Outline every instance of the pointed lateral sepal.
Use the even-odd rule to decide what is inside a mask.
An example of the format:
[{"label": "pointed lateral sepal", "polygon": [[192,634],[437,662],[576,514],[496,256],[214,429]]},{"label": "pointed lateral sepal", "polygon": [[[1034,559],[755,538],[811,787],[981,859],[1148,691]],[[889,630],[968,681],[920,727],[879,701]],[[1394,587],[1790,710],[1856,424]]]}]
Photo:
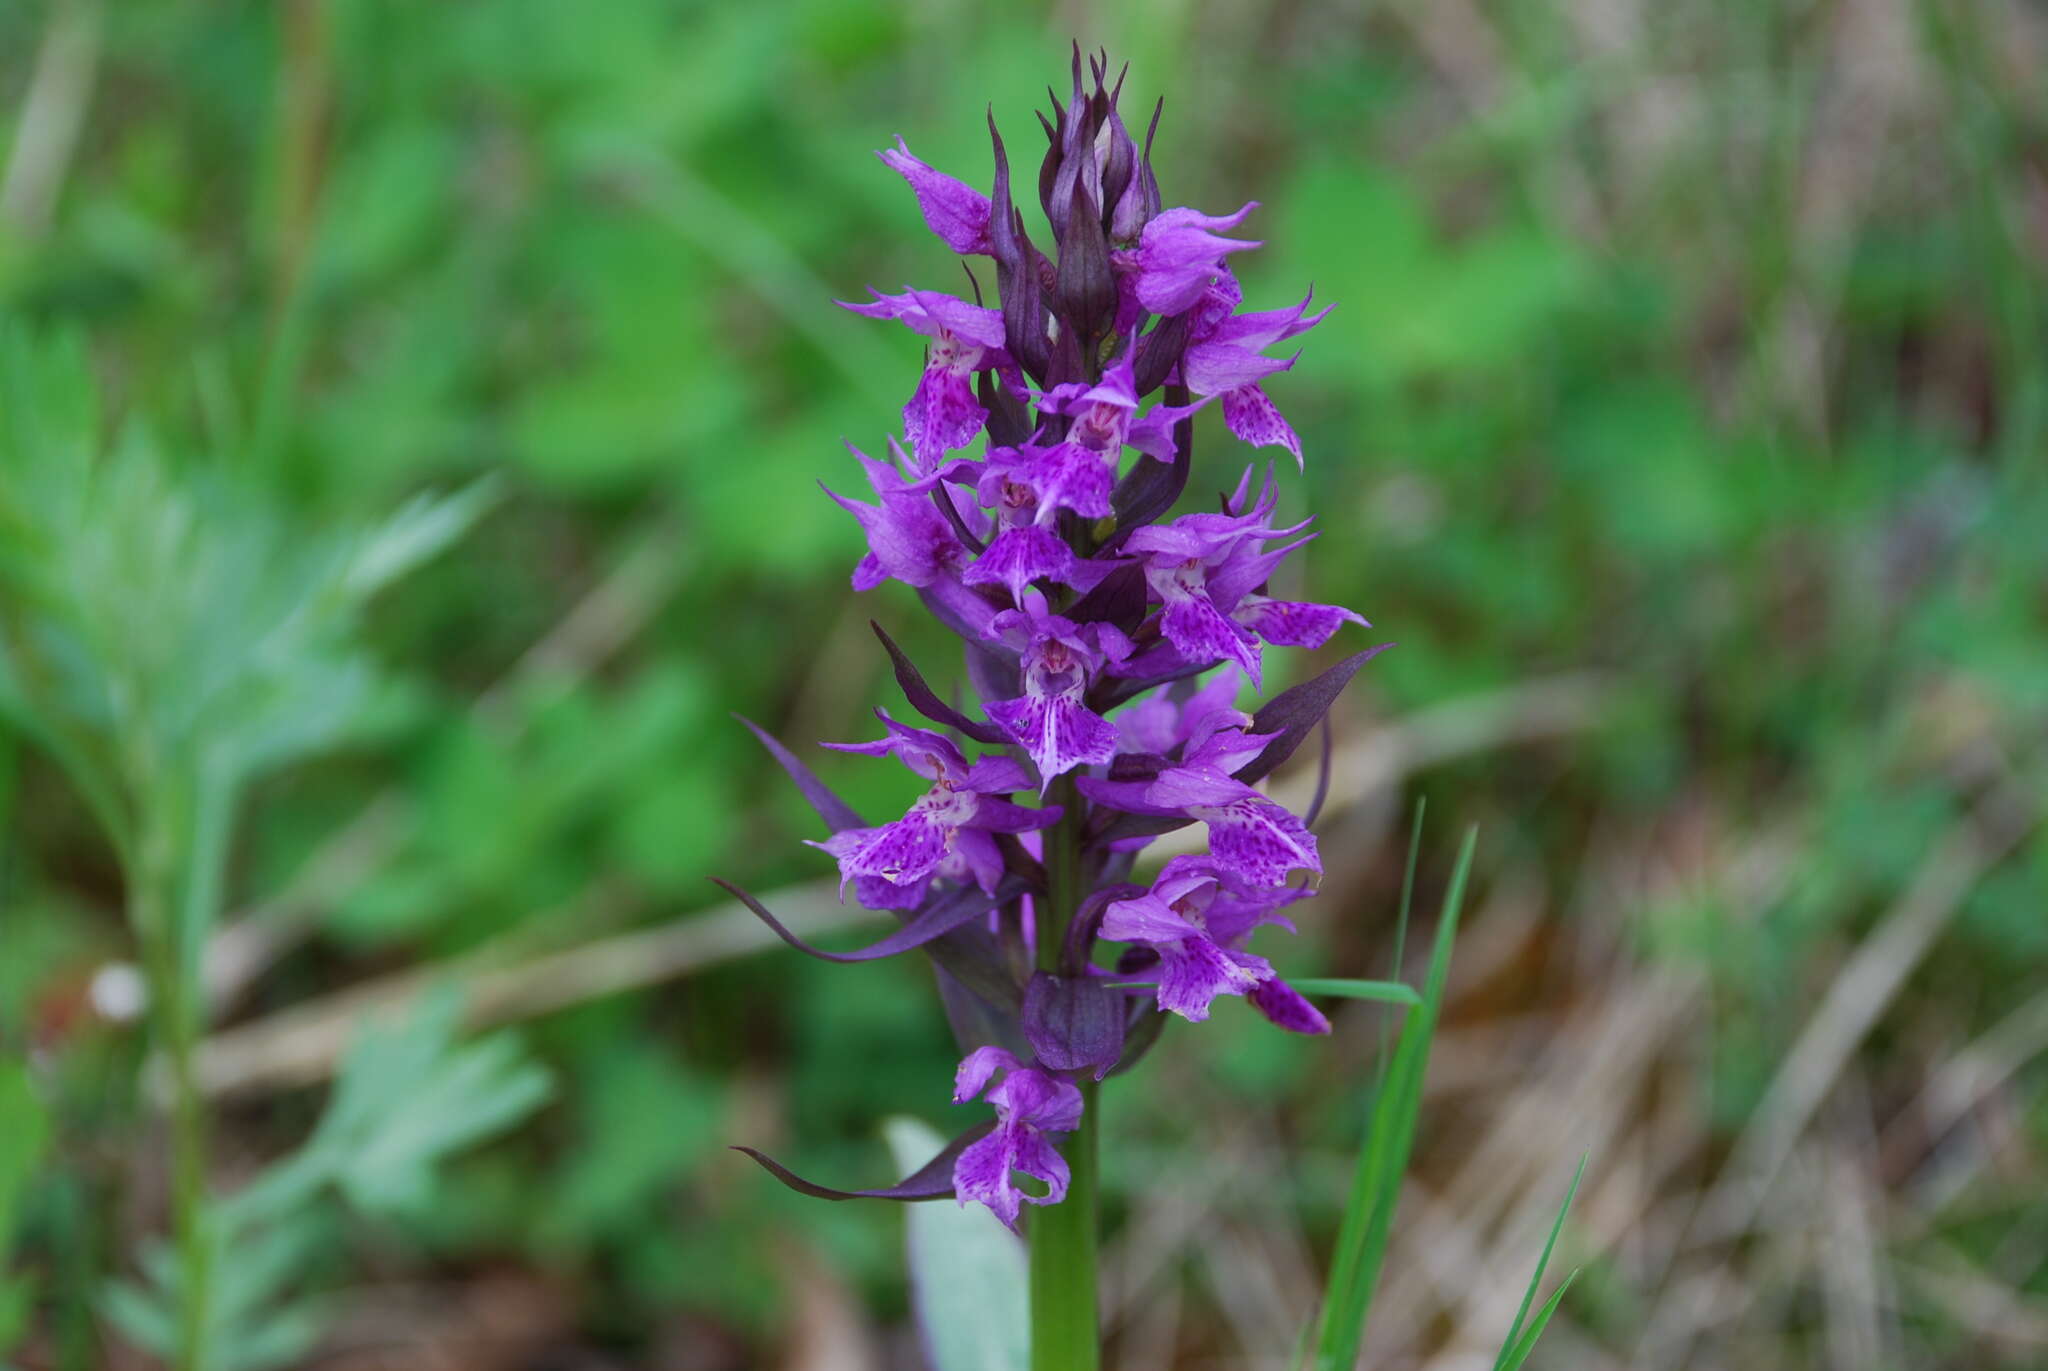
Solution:
[{"label": "pointed lateral sepal", "polygon": [[1023,999],[1022,1028],[1041,1066],[1054,1071],[1090,1070],[1099,1081],[1115,1066],[1122,1052],[1125,1030],[1126,1003],[1124,997],[1093,978],[1060,976],[1037,970],[1031,977]]},{"label": "pointed lateral sepal", "polygon": [[792,752],[771,734],[744,716],[735,714],[735,718],[753,734],[780,764],[813,808],[834,833],[868,826],[855,810],[832,791]]},{"label": "pointed lateral sepal", "polygon": [[712,877],[711,881],[740,901],[787,944],[818,959],[838,963],[852,963],[876,960],[919,948],[981,917],[1022,892],[1023,881],[1005,881],[992,896],[970,886],[932,900],[911,915],[895,932],[865,947],[846,952],[829,952],[809,944],[784,925],[751,894],[722,878]]},{"label": "pointed lateral sepal", "polygon": [[958,1136],[926,1164],[893,1186],[864,1190],[842,1190],[820,1185],[799,1176],[768,1155],[751,1147],[735,1145],[732,1149],[746,1154],[790,1189],[817,1198],[835,1201],[868,1198],[915,1202],[954,1197],[953,1171],[955,1163],[962,1152],[992,1132],[996,1125],[993,1119],[977,1125]]},{"label": "pointed lateral sepal", "polygon": [[1286,761],[1321,721],[1338,696],[1364,664],[1393,644],[1381,644],[1346,658],[1324,672],[1275,696],[1255,713],[1248,733],[1278,735],[1258,756],[1234,774],[1235,778],[1248,784],[1256,783]]},{"label": "pointed lateral sepal", "polygon": [[890,656],[896,681],[912,707],[929,719],[955,729],[978,742],[1006,746],[1012,741],[1002,729],[991,723],[980,722],[947,704],[932,691],[914,664],[878,623],[871,620],[871,628]]}]

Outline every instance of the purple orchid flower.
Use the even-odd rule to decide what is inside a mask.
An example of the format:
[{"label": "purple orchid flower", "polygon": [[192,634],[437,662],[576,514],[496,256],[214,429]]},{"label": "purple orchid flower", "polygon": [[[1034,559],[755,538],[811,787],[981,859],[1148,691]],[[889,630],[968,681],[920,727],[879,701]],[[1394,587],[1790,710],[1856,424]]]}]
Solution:
[{"label": "purple orchid flower", "polygon": [[1158,956],[1157,1005],[1194,1023],[1207,1019],[1211,1002],[1219,994],[1246,994],[1269,1019],[1292,1032],[1327,1033],[1328,1020],[1279,979],[1268,961],[1241,949],[1256,929],[1272,923],[1293,932],[1293,926],[1278,909],[1313,893],[1303,888],[1287,887],[1244,893],[1232,889],[1225,873],[1207,858],[1179,855],[1168,862],[1145,895],[1108,904],[1100,929],[1102,937],[1145,947]]},{"label": "purple orchid flower", "polygon": [[874,756],[893,755],[933,785],[898,821],[874,827],[848,828],[814,844],[839,860],[843,886],[859,880],[882,881],[894,891],[865,890],[890,902],[871,907],[902,908],[934,876],[968,880],[991,892],[1002,874],[1003,860],[993,834],[1031,832],[1059,821],[1060,807],[1028,808],[997,797],[1030,788],[1029,778],[1016,759],[995,754],[969,763],[957,745],[940,733],[901,724],[878,709],[889,735],[873,742],[825,744],[835,750]]},{"label": "purple orchid flower", "polygon": [[[957,1071],[953,1101],[962,1104],[984,1093],[997,1112],[996,1126],[988,1136],[966,1148],[955,1161],[953,1180],[959,1203],[981,1202],[1014,1229],[1023,1203],[1056,1204],[1065,1198],[1071,1177],[1067,1163],[1048,1140],[1047,1134],[1071,1132],[1080,1125],[1083,1099],[1074,1083],[1027,1065],[1002,1047],[982,1046],[966,1056]],[[1013,1173],[1020,1171],[1045,1183],[1045,1195],[1029,1195],[1014,1182]],[[1000,1070],[1003,1078],[989,1089],[989,1080]]]},{"label": "purple orchid flower", "polygon": [[1110,567],[1081,558],[1051,525],[1059,509],[1070,509],[1086,518],[1101,518],[1109,515],[1112,479],[1094,455],[1062,444],[1049,448],[1024,447],[995,449],[981,465],[976,489],[982,504],[995,510],[996,534],[982,554],[961,578],[968,585],[1000,584],[1009,587],[1014,603],[1021,605],[1031,582],[1046,578],[1084,591],[1099,582]]},{"label": "purple orchid flower", "polygon": [[1132,354],[1128,350],[1094,384],[1066,383],[1037,396],[1040,411],[1070,416],[1073,421],[1062,447],[1079,448],[1105,462],[1112,480],[1126,445],[1158,460],[1171,461],[1176,453],[1172,430],[1179,421],[1203,407],[1205,401],[1183,406],[1157,404],[1140,416]]},{"label": "purple orchid flower", "polygon": [[[956,579],[972,561],[972,554],[956,532],[955,524],[940,512],[929,495],[936,478],[910,479],[902,473],[909,460],[892,436],[888,442],[895,464],[875,459],[847,445],[864,470],[879,502],[873,506],[841,495],[825,486],[826,494],[855,517],[868,540],[869,551],[856,566],[851,582],[856,590],[866,591],[891,578],[922,589],[946,578]],[[963,526],[987,525],[987,517],[965,500],[954,499],[951,490],[941,487],[942,497],[951,500]]]},{"label": "purple orchid flower", "polygon": [[875,155],[909,182],[927,226],[958,255],[988,255],[992,250],[989,237],[991,210],[989,198],[957,179],[937,171],[910,153],[904,140],[899,136],[894,150],[881,150]]},{"label": "purple orchid flower", "polygon": [[1279,886],[1296,869],[1322,874],[1316,838],[1295,815],[1231,773],[1271,741],[1271,735],[1250,734],[1235,728],[1222,728],[1211,734],[1179,762],[1165,767],[1152,779],[1126,780],[1084,777],[1077,783],[1084,797],[1129,814],[1192,819],[1206,824],[1213,863],[1242,887]]},{"label": "purple orchid flower", "polygon": [[1250,201],[1234,214],[1210,217],[1190,208],[1167,209],[1144,224],[1136,249],[1120,249],[1112,255],[1112,265],[1132,276],[1134,294],[1144,308],[1162,316],[1178,315],[1194,307],[1223,269],[1224,254],[1259,247],[1258,241],[1227,238],[1218,231],[1234,229],[1258,204]]},{"label": "purple orchid flower", "polygon": [[969,304],[944,293],[914,290],[891,296],[870,290],[876,300],[863,304],[839,302],[843,308],[870,318],[896,320],[931,340],[921,378],[901,417],[921,474],[931,475],[950,452],[965,447],[980,433],[988,413],[975,397],[970,377],[978,371],[1016,372],[1003,347],[1005,332],[1001,311]]},{"label": "purple orchid flower", "polygon": [[[1312,888],[1289,880],[1321,873],[1320,851],[1305,822],[1255,788],[1301,746],[1372,652],[1360,652],[1245,712],[1241,686],[1259,687],[1266,646],[1319,647],[1358,615],[1340,607],[1274,597],[1275,572],[1315,535],[1280,522],[1271,474],[1254,491],[1251,468],[1219,510],[1173,516],[1193,468],[1191,414],[1217,400],[1233,439],[1301,454],[1301,443],[1264,388],[1293,362],[1265,354],[1323,319],[1309,304],[1247,313],[1229,262],[1258,243],[1229,236],[1254,206],[1220,217],[1163,205],[1150,151],[1158,113],[1140,149],[1117,110],[1123,78],[1075,49],[1071,97],[1044,119],[1049,145],[1035,177],[1014,168],[991,118],[994,179],[987,194],[918,160],[901,140],[878,155],[911,186],[926,225],[956,253],[991,258],[996,292],[988,307],[916,288],[845,308],[901,323],[929,341],[921,374],[884,460],[857,452],[873,502],[827,491],[860,525],[868,546],[852,578],[862,591],[898,579],[961,644],[971,701],[934,684],[877,623],[902,696],[932,727],[910,727],[881,712],[886,736],[837,749],[899,759],[928,787],[898,819],[871,826],[772,736],[755,729],[831,832],[817,841],[864,906],[895,912],[897,927],[859,950],[814,949],[744,891],[728,887],[787,943],[830,961],[865,961],[914,949],[931,958],[963,1054],[954,1098],[987,1098],[995,1112],[894,1185],[851,1191],[817,1185],[756,1154],[783,1183],[824,1199],[952,1197],[986,1206],[1014,1227],[1025,1203],[1067,1205],[1034,1223],[1034,1236],[1073,1230],[1095,1207],[1092,1128],[1076,1131],[1094,1092],[1148,1049],[1166,1015],[1201,1021],[1218,995],[1240,995],[1282,1028],[1317,1034],[1329,1025],[1248,943]],[[1208,854],[1174,858],[1146,888],[1125,883],[1140,848],[1189,822],[1207,826]],[[1029,180],[1051,233],[1028,227],[1011,194]],[[1059,1347],[1052,1360],[1091,1365],[1079,1347]],[[1115,979],[1133,975],[1152,993],[1129,994]],[[1087,1311],[1062,1310],[1068,1324],[1088,1328]]]},{"label": "purple orchid flower", "polygon": [[1083,703],[1090,682],[1106,663],[1123,660],[1130,652],[1130,641],[1111,623],[1080,625],[1046,610],[1043,595],[1029,594],[1025,608],[997,614],[992,626],[1006,643],[1021,650],[1022,696],[988,703],[988,714],[1030,755],[1041,776],[1041,795],[1054,778],[1079,766],[1109,763],[1117,752],[1117,728]]},{"label": "purple orchid flower", "polygon": [[1263,349],[1307,331],[1329,314],[1328,306],[1312,315],[1307,312],[1312,293],[1297,306],[1234,315],[1243,293],[1226,267],[1208,288],[1191,324],[1188,344],[1179,369],[1189,391],[1198,396],[1221,396],[1225,424],[1235,436],[1254,446],[1284,446],[1303,465],[1300,440],[1259,383],[1293,366],[1293,360],[1264,357]]},{"label": "purple orchid flower", "polygon": [[1262,678],[1261,640],[1279,645],[1319,647],[1345,622],[1367,623],[1347,608],[1305,602],[1281,601],[1254,592],[1287,555],[1309,541],[1313,534],[1269,550],[1264,544],[1298,534],[1307,522],[1279,529],[1268,522],[1277,500],[1269,477],[1256,503],[1246,509],[1250,469],[1221,514],[1186,515],[1169,524],[1140,529],[1125,543],[1124,551],[1143,557],[1146,580],[1163,605],[1159,625],[1161,636],[1189,662],[1231,661],[1243,669],[1257,687]]}]

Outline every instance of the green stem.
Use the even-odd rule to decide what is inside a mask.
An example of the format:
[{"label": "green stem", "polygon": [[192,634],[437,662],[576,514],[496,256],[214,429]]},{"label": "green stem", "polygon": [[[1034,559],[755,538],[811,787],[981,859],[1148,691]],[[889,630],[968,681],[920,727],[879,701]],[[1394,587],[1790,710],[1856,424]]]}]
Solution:
[{"label": "green stem", "polygon": [[205,1371],[209,1362],[207,1343],[211,1255],[205,1227],[206,1138],[194,1062],[199,1027],[196,978],[189,975],[176,913],[181,898],[175,837],[160,806],[148,820],[139,845],[137,867],[131,874],[130,917],[142,944],[148,971],[157,1042],[168,1070],[171,1095],[171,1194],[174,1234],[179,1256],[177,1371]]},{"label": "green stem", "polygon": [[[1061,1203],[1035,1209],[1029,1222],[1032,1371],[1094,1371],[1100,1364],[1097,1278],[1099,1230],[1098,1148],[1099,1118],[1097,1083],[1082,1082],[1083,1112],[1080,1127],[1060,1148],[1070,1168],[1069,1192]],[[1081,867],[1081,799],[1070,775],[1055,781],[1050,798],[1063,806],[1066,817],[1049,831],[1045,849],[1048,889],[1037,927],[1037,962],[1042,969],[1058,971],[1067,931],[1083,896],[1086,874]]]},{"label": "green stem", "polygon": [[1097,1255],[1099,1228],[1098,1145],[1098,1084],[1089,1080],[1081,1084],[1084,1106],[1081,1125],[1061,1149],[1072,1174],[1064,1202],[1035,1209],[1030,1220],[1031,1371],[1095,1371],[1099,1366],[1099,1325],[1097,1307]]},{"label": "green stem", "polygon": [[172,782],[154,788],[131,882],[131,919],[145,950],[158,1044],[169,1074],[173,1229],[179,1258],[177,1371],[209,1371],[214,1359],[210,1344],[213,1249],[209,1228],[207,1121],[196,1072],[197,1049],[204,1021],[203,949],[218,906],[221,872],[226,856],[230,789],[205,775],[189,786]]}]

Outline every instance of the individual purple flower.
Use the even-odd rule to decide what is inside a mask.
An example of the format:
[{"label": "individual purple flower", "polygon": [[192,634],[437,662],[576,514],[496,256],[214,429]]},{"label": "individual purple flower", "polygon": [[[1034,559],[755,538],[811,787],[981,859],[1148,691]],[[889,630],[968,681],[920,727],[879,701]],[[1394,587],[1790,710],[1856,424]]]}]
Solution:
[{"label": "individual purple flower", "polygon": [[900,135],[893,150],[881,150],[875,155],[909,182],[927,226],[958,255],[986,255],[990,253],[989,228],[992,207],[989,198],[958,179],[937,171],[910,153]]},{"label": "individual purple flower", "polygon": [[950,739],[936,732],[904,725],[877,710],[889,732],[884,738],[866,743],[826,744],[836,750],[876,756],[893,755],[933,785],[899,820],[876,827],[847,828],[813,844],[838,858],[843,884],[863,880],[885,882],[902,894],[863,887],[867,894],[891,900],[871,907],[900,908],[911,892],[934,876],[971,880],[985,890],[994,890],[1004,865],[993,834],[1025,832],[1049,826],[1060,819],[1061,807],[1028,808],[997,797],[1029,788],[1029,778],[1014,757],[989,755],[971,763]]},{"label": "individual purple flower", "polygon": [[1078,783],[1083,796],[1129,814],[1194,819],[1206,824],[1213,866],[1243,888],[1280,886],[1292,871],[1304,869],[1319,875],[1322,869],[1316,839],[1299,818],[1226,770],[1242,765],[1250,743],[1259,736],[1225,728],[1211,735],[1195,750],[1151,779],[1123,780],[1083,777]]},{"label": "individual purple flower", "polygon": [[1259,246],[1257,241],[1226,238],[1219,231],[1235,228],[1257,205],[1251,201],[1232,215],[1208,216],[1188,208],[1167,209],[1145,223],[1136,248],[1119,250],[1112,255],[1113,265],[1132,276],[1135,296],[1145,308],[1162,316],[1178,315],[1194,307],[1223,269],[1223,255]]},{"label": "individual purple flower", "polygon": [[[983,1046],[966,1056],[957,1071],[953,1101],[962,1104],[984,1093],[998,1116],[993,1132],[963,1150],[954,1166],[955,1194],[963,1207],[970,1202],[982,1203],[1014,1229],[1023,1203],[1054,1204],[1065,1198],[1070,1178],[1069,1167],[1046,1135],[1071,1132],[1081,1124],[1083,1096],[1073,1083],[1026,1064],[1001,1047]],[[1046,1194],[1027,1194],[1012,1178],[1018,1171],[1044,1182]],[[1000,1070],[1002,1078],[990,1088],[989,1081]]]},{"label": "individual purple flower", "polygon": [[1246,550],[1257,551],[1262,539],[1277,536],[1276,530],[1260,526],[1257,515],[1241,516],[1202,513],[1139,529],[1124,544],[1123,552],[1141,557],[1147,584],[1162,606],[1158,624],[1160,634],[1187,662],[1233,661],[1258,685],[1261,679],[1261,654],[1255,634],[1229,617],[1235,602],[1220,596],[1211,585],[1211,575],[1226,565],[1244,565]]},{"label": "individual purple flower", "polygon": [[1306,523],[1280,529],[1269,523],[1276,499],[1269,479],[1256,503],[1246,508],[1250,471],[1222,514],[1189,514],[1170,523],[1141,528],[1126,541],[1123,551],[1143,558],[1147,583],[1162,603],[1159,633],[1189,662],[1233,661],[1258,685],[1262,675],[1260,640],[1291,646],[1321,646],[1345,620],[1365,624],[1361,616],[1341,607],[1277,600],[1255,593],[1285,556],[1309,540],[1307,536],[1269,550],[1266,543],[1298,534]]},{"label": "individual purple flower", "polygon": [[993,450],[981,467],[977,490],[982,503],[994,510],[997,532],[981,555],[961,576],[967,585],[998,584],[1009,587],[1015,603],[1022,605],[1029,584],[1046,578],[1084,590],[1097,583],[1110,567],[1080,558],[1052,526],[1058,509],[1066,508],[1090,518],[1107,516],[1111,482],[1092,455],[1063,447],[1037,448],[1028,446]]},{"label": "individual purple flower", "polygon": [[933,474],[948,454],[971,443],[981,430],[988,413],[975,397],[970,377],[979,370],[1015,371],[1003,349],[1004,327],[1000,311],[970,304],[939,292],[912,290],[890,297],[874,291],[875,301],[863,304],[840,302],[844,308],[870,318],[897,320],[930,340],[923,373],[901,417],[921,475]]},{"label": "individual purple flower", "polygon": [[[1242,949],[1253,932],[1270,923],[1294,930],[1279,910],[1282,906],[1308,896],[1309,890],[1291,887],[1265,888],[1250,892],[1234,891],[1211,859],[1181,855],[1168,862],[1145,895],[1108,904],[1100,927],[1101,937],[1145,947],[1158,955],[1157,1005],[1196,1023],[1208,1018],[1210,1002],[1219,994],[1251,994],[1277,978],[1269,962]],[[1296,1031],[1327,1032],[1327,1021],[1304,1029],[1298,1013],[1274,1020]]]},{"label": "individual purple flower", "polygon": [[[900,470],[908,461],[893,437],[889,442],[895,465],[874,458],[847,445],[864,470],[879,502],[873,506],[841,495],[825,486],[826,494],[856,518],[868,540],[869,550],[857,565],[851,581],[856,590],[866,591],[890,577],[922,589],[946,577],[957,578],[974,556],[958,535],[954,523],[936,508],[930,494],[934,479],[910,480]],[[941,485],[942,497],[952,500],[966,527],[987,523],[985,515]]]},{"label": "individual purple flower", "polygon": [[979,468],[975,487],[982,506],[999,510],[1014,489],[1029,492],[1030,521],[1049,526],[1059,509],[1070,509],[1088,519],[1109,517],[1115,476],[1114,466],[1105,466],[1098,454],[1074,444],[1064,442],[1048,446],[1027,444],[993,450]]},{"label": "individual purple flower", "polygon": [[1204,402],[1185,406],[1157,404],[1140,416],[1132,355],[1128,349],[1096,384],[1070,383],[1057,386],[1038,397],[1040,411],[1071,416],[1072,422],[1061,446],[1083,449],[1105,463],[1112,479],[1125,446],[1134,447],[1149,457],[1170,462],[1177,452],[1172,432],[1177,422],[1200,409]]},{"label": "individual purple flower", "polygon": [[988,715],[1030,754],[1041,775],[1041,794],[1054,778],[1078,766],[1109,763],[1117,751],[1117,730],[1109,721],[1085,706],[1084,699],[1089,683],[1105,663],[1122,660],[1131,651],[1128,639],[1111,623],[1080,625],[1047,611],[1043,596],[1030,594],[1024,609],[999,613],[992,626],[1006,643],[1021,650],[1022,697],[988,703]]},{"label": "individual purple flower", "polygon": [[1309,315],[1310,296],[1296,306],[1267,311],[1233,314],[1242,297],[1234,277],[1226,268],[1208,288],[1201,307],[1195,314],[1179,371],[1190,391],[1197,396],[1221,396],[1225,424],[1234,435],[1253,446],[1281,445],[1294,455],[1299,467],[1303,461],[1300,440],[1260,385],[1266,377],[1292,367],[1293,360],[1263,356],[1264,349],[1311,329],[1327,315],[1331,306]]}]

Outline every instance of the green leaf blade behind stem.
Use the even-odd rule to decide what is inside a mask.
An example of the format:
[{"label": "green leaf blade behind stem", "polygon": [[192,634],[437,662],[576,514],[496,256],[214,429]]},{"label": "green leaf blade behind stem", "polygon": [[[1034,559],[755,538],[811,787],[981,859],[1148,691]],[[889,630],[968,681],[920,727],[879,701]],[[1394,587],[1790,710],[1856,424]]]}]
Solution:
[{"label": "green leaf blade behind stem", "polygon": [[1418,1121],[1428,1056],[1443,998],[1450,957],[1476,841],[1476,831],[1467,833],[1444,904],[1421,1002],[1407,1017],[1372,1109],[1368,1133],[1339,1234],[1315,1348],[1317,1371],[1352,1371],[1362,1344],[1370,1304],[1384,1258],[1401,1179],[1411,1152]]},{"label": "green leaf blade behind stem", "polygon": [[[913,1299],[923,1344],[934,1371],[1028,1371],[1030,1345],[1029,1315],[1024,1295],[1029,1274],[1026,1248],[986,1208],[943,1202],[905,1207],[906,1234]],[[883,1129],[899,1171],[913,1169],[944,1146],[946,1140],[924,1123],[905,1117],[887,1120]]]},{"label": "green leaf blade behind stem", "polygon": [[1410,1007],[1421,1005],[1421,995],[1403,982],[1334,978],[1291,979],[1288,984],[1301,994],[1374,1001]]}]

